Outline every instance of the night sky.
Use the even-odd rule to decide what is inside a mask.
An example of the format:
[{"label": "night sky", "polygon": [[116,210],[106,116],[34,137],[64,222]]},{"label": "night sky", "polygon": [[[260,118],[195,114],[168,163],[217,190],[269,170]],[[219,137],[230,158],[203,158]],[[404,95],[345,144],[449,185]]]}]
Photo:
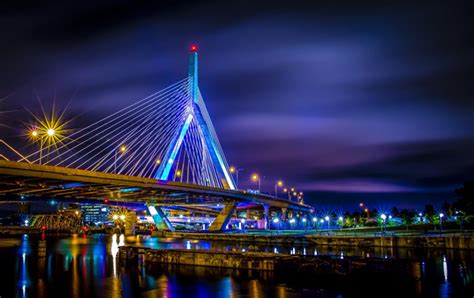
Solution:
[{"label": "night sky", "polygon": [[21,146],[21,119],[31,118],[23,107],[38,110],[37,94],[46,107],[55,99],[57,106],[66,108],[69,117],[76,117],[71,126],[79,128],[165,87],[187,75],[187,53],[191,43],[198,43],[200,56],[200,87],[229,162],[245,170],[240,175],[241,188],[252,187],[248,177],[255,171],[263,176],[263,188],[269,192],[278,178],[306,193],[306,201],[321,206],[355,208],[361,200],[375,207],[382,205],[414,208],[429,203],[437,205],[454,197],[453,190],[474,177],[474,10],[466,2],[378,1],[372,3],[328,1],[218,1],[189,4],[177,1],[143,1],[139,4],[127,4],[123,1],[80,1],[73,6],[62,1],[45,5],[39,1],[26,6],[9,5],[1,10],[0,75],[0,110],[11,112],[0,114],[0,123],[9,126],[0,130],[1,137]]}]

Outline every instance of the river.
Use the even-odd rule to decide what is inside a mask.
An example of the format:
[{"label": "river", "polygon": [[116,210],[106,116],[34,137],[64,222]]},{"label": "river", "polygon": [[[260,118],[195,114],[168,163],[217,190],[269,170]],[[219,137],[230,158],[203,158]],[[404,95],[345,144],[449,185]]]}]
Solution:
[{"label": "river", "polygon": [[[465,250],[412,250],[379,248],[375,249],[363,249],[350,247],[275,246],[205,241],[137,236],[130,237],[101,235],[80,236],[76,235],[66,237],[25,235],[0,239],[0,297],[171,297],[359,297],[363,296],[390,297],[473,297],[474,289],[474,252]],[[331,278],[308,276],[307,280],[296,280],[289,276],[277,276],[255,272],[237,272],[200,267],[172,267],[122,268],[117,264],[116,255],[119,245],[130,244],[156,248],[175,248],[215,250],[264,251],[280,253],[311,255],[331,255],[342,258],[355,256],[365,258],[386,258],[391,260],[408,259],[413,260],[413,266],[406,278],[401,279],[382,272],[376,276],[354,276],[349,280],[342,281]]]}]

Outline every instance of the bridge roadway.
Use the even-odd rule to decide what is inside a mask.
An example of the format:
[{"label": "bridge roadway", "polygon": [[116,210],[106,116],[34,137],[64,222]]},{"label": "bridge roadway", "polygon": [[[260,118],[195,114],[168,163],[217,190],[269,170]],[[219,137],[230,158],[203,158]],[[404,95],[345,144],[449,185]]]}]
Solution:
[{"label": "bridge roadway", "polygon": [[251,193],[244,191],[229,190],[175,182],[166,182],[153,179],[91,171],[54,166],[4,160],[0,160],[0,196],[4,196],[7,201],[11,201],[12,197],[37,198],[56,198],[60,199],[97,202],[103,203],[105,197],[110,202],[126,202],[166,207],[186,207],[234,202],[238,205],[243,203],[258,204],[270,207],[305,212],[311,212],[311,207],[268,195]]}]

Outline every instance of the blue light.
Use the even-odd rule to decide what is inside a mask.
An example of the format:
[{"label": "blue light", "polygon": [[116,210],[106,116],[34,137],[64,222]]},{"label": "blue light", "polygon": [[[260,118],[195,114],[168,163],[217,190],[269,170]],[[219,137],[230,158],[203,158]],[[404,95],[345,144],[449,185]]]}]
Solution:
[{"label": "blue light", "polygon": [[171,168],[179,150],[184,139],[184,137],[186,133],[193,118],[193,114],[189,114],[182,128],[175,145],[172,152],[161,175],[158,179],[161,180],[168,180],[168,177],[171,170]]},{"label": "blue light", "polygon": [[133,188],[125,188],[120,190],[121,193],[126,193],[139,191],[142,189],[140,188],[135,187]]}]

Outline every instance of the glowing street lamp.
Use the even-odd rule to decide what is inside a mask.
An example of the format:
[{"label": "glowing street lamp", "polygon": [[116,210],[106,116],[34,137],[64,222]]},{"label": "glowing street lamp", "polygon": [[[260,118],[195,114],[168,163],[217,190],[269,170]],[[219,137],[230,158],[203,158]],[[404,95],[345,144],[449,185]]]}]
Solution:
[{"label": "glowing street lamp", "polygon": [[240,168],[237,168],[233,166],[232,165],[229,169],[229,171],[231,174],[235,174],[236,178],[236,188],[238,188],[239,178],[239,172],[244,169]]},{"label": "glowing street lamp", "polygon": [[253,175],[252,173],[251,180],[254,182],[258,182],[258,188],[260,194],[261,191],[261,180],[259,175],[255,173]]},{"label": "glowing street lamp", "polygon": [[327,221],[328,229],[330,228],[330,217],[329,216],[325,216],[324,220]]},{"label": "glowing street lamp", "polygon": [[30,131],[30,135],[32,139],[36,139],[39,135],[38,131],[37,129],[33,129]]},{"label": "glowing street lamp", "polygon": [[440,230],[443,230],[442,222],[444,215],[445,214],[441,213],[439,214],[440,222]]},{"label": "glowing street lamp", "polygon": [[114,173],[117,174],[117,154],[120,153],[123,155],[127,150],[127,148],[125,144],[121,144],[123,145],[120,145],[118,150],[115,151],[114,166]]},{"label": "glowing street lamp", "polygon": [[382,213],[380,216],[383,221],[382,228],[381,226],[382,232],[385,230],[385,226],[387,217],[386,214]]},{"label": "glowing street lamp", "polygon": [[278,180],[275,184],[275,197],[278,197],[278,188],[283,186],[283,182],[282,180]]},{"label": "glowing street lamp", "polygon": [[291,201],[291,190],[287,188],[284,188],[283,191],[288,194],[288,200]]}]

